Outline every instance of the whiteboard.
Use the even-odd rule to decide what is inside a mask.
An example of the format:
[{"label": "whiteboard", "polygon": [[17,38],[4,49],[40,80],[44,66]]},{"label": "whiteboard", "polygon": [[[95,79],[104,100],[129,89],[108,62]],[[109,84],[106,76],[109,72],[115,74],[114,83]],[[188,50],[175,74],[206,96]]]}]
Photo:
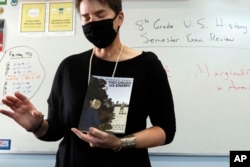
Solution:
[{"label": "whiteboard", "polygon": [[[177,126],[177,131],[174,141],[169,145],[149,149],[151,154],[220,155],[229,155],[229,150],[250,150],[250,134],[246,131],[250,126],[250,105],[249,101],[250,93],[250,21],[250,3],[246,0],[233,1],[221,0],[200,0],[152,1],[147,0],[135,1],[124,1],[125,22],[121,29],[121,37],[125,45],[138,49],[155,52],[162,61],[168,75],[174,98]],[[5,51],[14,49],[20,52],[24,50],[31,52],[34,58],[31,63],[36,64],[34,69],[40,77],[34,84],[35,91],[29,97],[34,103],[46,116],[47,108],[46,101],[56,69],[61,60],[69,55],[89,49],[91,45],[85,39],[82,32],[79,19],[76,14],[75,36],[67,36],[21,37],[17,30],[19,7],[6,6],[5,13],[0,17],[6,19],[6,28]],[[47,153],[55,153],[58,142],[52,143],[43,142],[36,139],[8,118],[0,115],[0,138],[12,139],[12,150],[0,150],[0,152],[14,153],[18,152]],[[6,70],[6,64],[7,60],[4,53],[0,53],[1,58],[0,65],[0,76],[2,81],[3,74],[2,69]]]}]

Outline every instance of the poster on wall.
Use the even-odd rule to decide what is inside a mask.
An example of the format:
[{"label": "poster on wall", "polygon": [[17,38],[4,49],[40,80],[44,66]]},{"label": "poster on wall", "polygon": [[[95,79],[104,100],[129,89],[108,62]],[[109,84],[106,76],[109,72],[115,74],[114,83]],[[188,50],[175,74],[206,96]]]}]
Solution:
[{"label": "poster on wall", "polygon": [[73,12],[74,6],[72,2],[66,2],[64,3],[50,3],[49,14],[49,25],[48,30],[49,32],[64,31],[73,31],[73,18],[74,14]]},{"label": "poster on wall", "polygon": [[6,5],[7,4],[7,0],[0,0],[0,5]]},{"label": "poster on wall", "polygon": [[20,17],[20,35],[25,36],[57,36],[74,35],[74,21],[75,23],[74,15],[75,17],[74,3],[72,2],[54,2],[38,3],[33,2],[33,3],[29,2],[31,3],[23,3],[21,4]]},{"label": "poster on wall", "polygon": [[4,51],[3,50],[4,42],[4,20],[2,19],[0,19],[0,52]]},{"label": "poster on wall", "polygon": [[44,32],[45,30],[45,15],[46,5],[45,3],[41,3],[33,4],[29,3],[31,4],[24,4],[22,5],[21,22],[21,32]]}]

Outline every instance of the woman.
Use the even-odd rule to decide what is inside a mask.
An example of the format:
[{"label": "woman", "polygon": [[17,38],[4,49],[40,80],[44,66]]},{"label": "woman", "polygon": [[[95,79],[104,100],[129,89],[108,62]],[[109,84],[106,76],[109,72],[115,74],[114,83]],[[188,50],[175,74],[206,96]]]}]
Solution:
[{"label": "woman", "polygon": [[[68,57],[62,61],[56,73],[50,95],[48,99],[48,118],[45,120],[42,115],[25,96],[20,93],[15,93],[15,96],[8,96],[1,101],[15,112],[0,109],[0,112],[12,118],[27,130],[33,132],[39,140],[50,141],[56,141],[62,139],[59,146],[56,159],[56,167],[95,167],[100,165],[112,167],[129,167],[151,167],[148,151],[148,148],[167,144],[171,143],[174,137],[176,128],[173,100],[171,91],[166,73],[161,63],[155,54],[151,52],[140,51],[129,48],[122,43],[119,36],[119,29],[122,25],[124,20],[124,15],[122,8],[121,0],[76,0],[76,7],[80,16],[84,34],[89,41],[95,45],[93,49],[74,55]],[[93,127],[90,128],[88,133],[84,133],[77,129],[82,107],[90,78],[93,75],[116,77],[128,77],[134,79],[130,101],[125,134],[113,134],[105,132]],[[152,126],[147,128],[146,123],[149,116]]]}]

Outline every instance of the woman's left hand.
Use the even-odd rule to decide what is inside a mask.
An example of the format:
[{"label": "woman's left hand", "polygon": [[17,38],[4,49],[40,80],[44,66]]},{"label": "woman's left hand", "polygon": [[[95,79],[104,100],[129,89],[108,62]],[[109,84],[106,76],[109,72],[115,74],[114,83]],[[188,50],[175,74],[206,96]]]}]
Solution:
[{"label": "woman's left hand", "polygon": [[88,142],[91,147],[95,147],[106,148],[115,149],[120,147],[120,139],[114,135],[113,134],[102,131],[96,128],[91,127],[87,133],[83,133],[83,132],[75,128],[70,129],[80,138],[80,139],[85,141]]}]

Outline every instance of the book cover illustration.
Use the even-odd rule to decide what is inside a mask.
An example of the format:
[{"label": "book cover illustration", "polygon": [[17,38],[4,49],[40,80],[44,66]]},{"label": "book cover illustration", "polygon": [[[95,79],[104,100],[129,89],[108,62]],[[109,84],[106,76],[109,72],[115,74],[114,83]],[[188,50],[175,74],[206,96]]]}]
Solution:
[{"label": "book cover illustration", "polygon": [[84,132],[87,132],[89,129],[89,127],[96,127],[104,131],[115,133],[125,133],[127,118],[128,111],[133,82],[133,78],[124,78],[110,77],[96,76],[92,76],[90,80],[88,88],[82,110],[81,117],[79,123],[79,129]]}]

